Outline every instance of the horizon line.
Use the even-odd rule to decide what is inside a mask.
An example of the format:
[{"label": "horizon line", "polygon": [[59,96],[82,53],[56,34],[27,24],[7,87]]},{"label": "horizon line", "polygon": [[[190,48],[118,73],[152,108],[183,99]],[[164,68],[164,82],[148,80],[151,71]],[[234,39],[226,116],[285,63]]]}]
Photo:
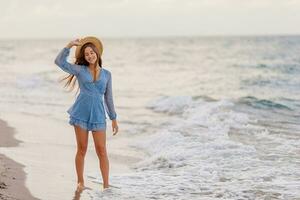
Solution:
[{"label": "horizon line", "polygon": [[[131,35],[133,36],[101,36],[101,38],[108,39],[166,39],[171,38],[169,39],[176,38],[193,38],[197,37],[204,38],[209,37],[207,38],[222,37],[287,37],[296,36],[294,37],[300,36],[300,33],[283,33],[277,34],[279,33],[274,33],[270,34],[271,33],[267,34],[211,34],[183,35],[153,35],[137,36]],[[62,36],[58,37],[54,36],[56,37],[0,37],[0,41],[5,40],[68,40],[71,38],[77,38],[75,37],[70,37]],[[94,36],[99,37],[96,33]],[[89,36],[92,34],[88,34],[85,36]]]}]

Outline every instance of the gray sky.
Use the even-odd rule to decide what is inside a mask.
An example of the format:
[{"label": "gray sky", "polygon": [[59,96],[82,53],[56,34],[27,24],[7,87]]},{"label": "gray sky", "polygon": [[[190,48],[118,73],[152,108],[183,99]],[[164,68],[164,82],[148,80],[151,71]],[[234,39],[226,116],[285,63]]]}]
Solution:
[{"label": "gray sky", "polygon": [[86,35],[94,35],[108,37],[125,37],[172,36],[201,35],[250,35],[281,34],[300,34],[300,0],[89,0],[85,1],[65,0],[0,0],[0,6],[1,10],[0,15],[0,38],[59,38],[80,37]]}]

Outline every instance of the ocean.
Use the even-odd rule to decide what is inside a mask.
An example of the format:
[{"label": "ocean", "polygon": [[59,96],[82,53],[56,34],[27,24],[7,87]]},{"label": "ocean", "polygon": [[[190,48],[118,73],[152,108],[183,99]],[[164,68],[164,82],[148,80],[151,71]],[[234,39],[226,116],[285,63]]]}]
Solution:
[{"label": "ocean", "polygon": [[[300,199],[300,124],[299,120],[300,102],[300,36],[233,36],[231,37],[183,37],[161,38],[103,38],[103,67],[111,71],[114,101],[120,130],[117,136],[108,136],[108,152],[120,162],[130,162],[128,169],[110,172],[110,183],[115,186],[108,194],[95,189],[84,191],[82,199],[232,199]],[[27,185],[34,196],[43,199],[70,199],[73,194],[69,192],[76,186],[74,162],[76,146],[73,128],[68,123],[67,110],[75,100],[76,90],[68,93],[58,79],[67,75],[53,63],[59,51],[69,42],[65,39],[55,40],[0,40],[0,118],[4,119],[16,129],[16,137],[23,141],[22,146],[11,148],[0,148],[0,152],[24,164],[27,175]],[[87,162],[87,179],[95,183],[102,181],[97,158],[90,140]],[[109,119],[107,128],[111,129]]]}]

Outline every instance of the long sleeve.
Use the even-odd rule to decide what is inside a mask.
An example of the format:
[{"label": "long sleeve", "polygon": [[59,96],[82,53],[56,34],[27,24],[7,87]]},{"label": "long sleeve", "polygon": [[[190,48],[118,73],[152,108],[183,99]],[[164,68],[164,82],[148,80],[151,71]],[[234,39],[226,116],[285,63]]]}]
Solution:
[{"label": "long sleeve", "polygon": [[78,75],[80,71],[82,68],[82,66],[74,64],[72,64],[67,61],[67,57],[69,56],[70,52],[70,48],[64,47],[59,53],[56,58],[55,60],[55,64],[61,68],[64,71],[70,74],[77,75]]},{"label": "long sleeve", "polygon": [[116,119],[117,115],[115,111],[113,100],[112,85],[112,77],[110,71],[108,74],[109,78],[108,76],[108,81],[105,93],[104,94],[104,101],[106,112],[107,112],[110,119],[111,120],[112,120]]}]

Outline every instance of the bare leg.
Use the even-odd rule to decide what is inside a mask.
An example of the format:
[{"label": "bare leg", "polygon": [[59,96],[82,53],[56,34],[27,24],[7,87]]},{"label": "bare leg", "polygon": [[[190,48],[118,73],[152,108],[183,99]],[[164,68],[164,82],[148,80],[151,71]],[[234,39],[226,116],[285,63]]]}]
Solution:
[{"label": "bare leg", "polygon": [[76,167],[77,177],[78,189],[83,189],[84,185],[83,170],[84,172],[84,160],[88,145],[88,131],[76,125],[74,125],[75,133],[76,133],[77,147],[77,151],[75,159],[75,163]]},{"label": "bare leg", "polygon": [[103,181],[103,188],[108,188],[109,186],[109,180],[108,182],[109,176],[109,162],[107,153],[106,148],[106,132],[104,131],[93,131],[93,136],[95,147],[96,152],[99,159],[99,163]]}]

